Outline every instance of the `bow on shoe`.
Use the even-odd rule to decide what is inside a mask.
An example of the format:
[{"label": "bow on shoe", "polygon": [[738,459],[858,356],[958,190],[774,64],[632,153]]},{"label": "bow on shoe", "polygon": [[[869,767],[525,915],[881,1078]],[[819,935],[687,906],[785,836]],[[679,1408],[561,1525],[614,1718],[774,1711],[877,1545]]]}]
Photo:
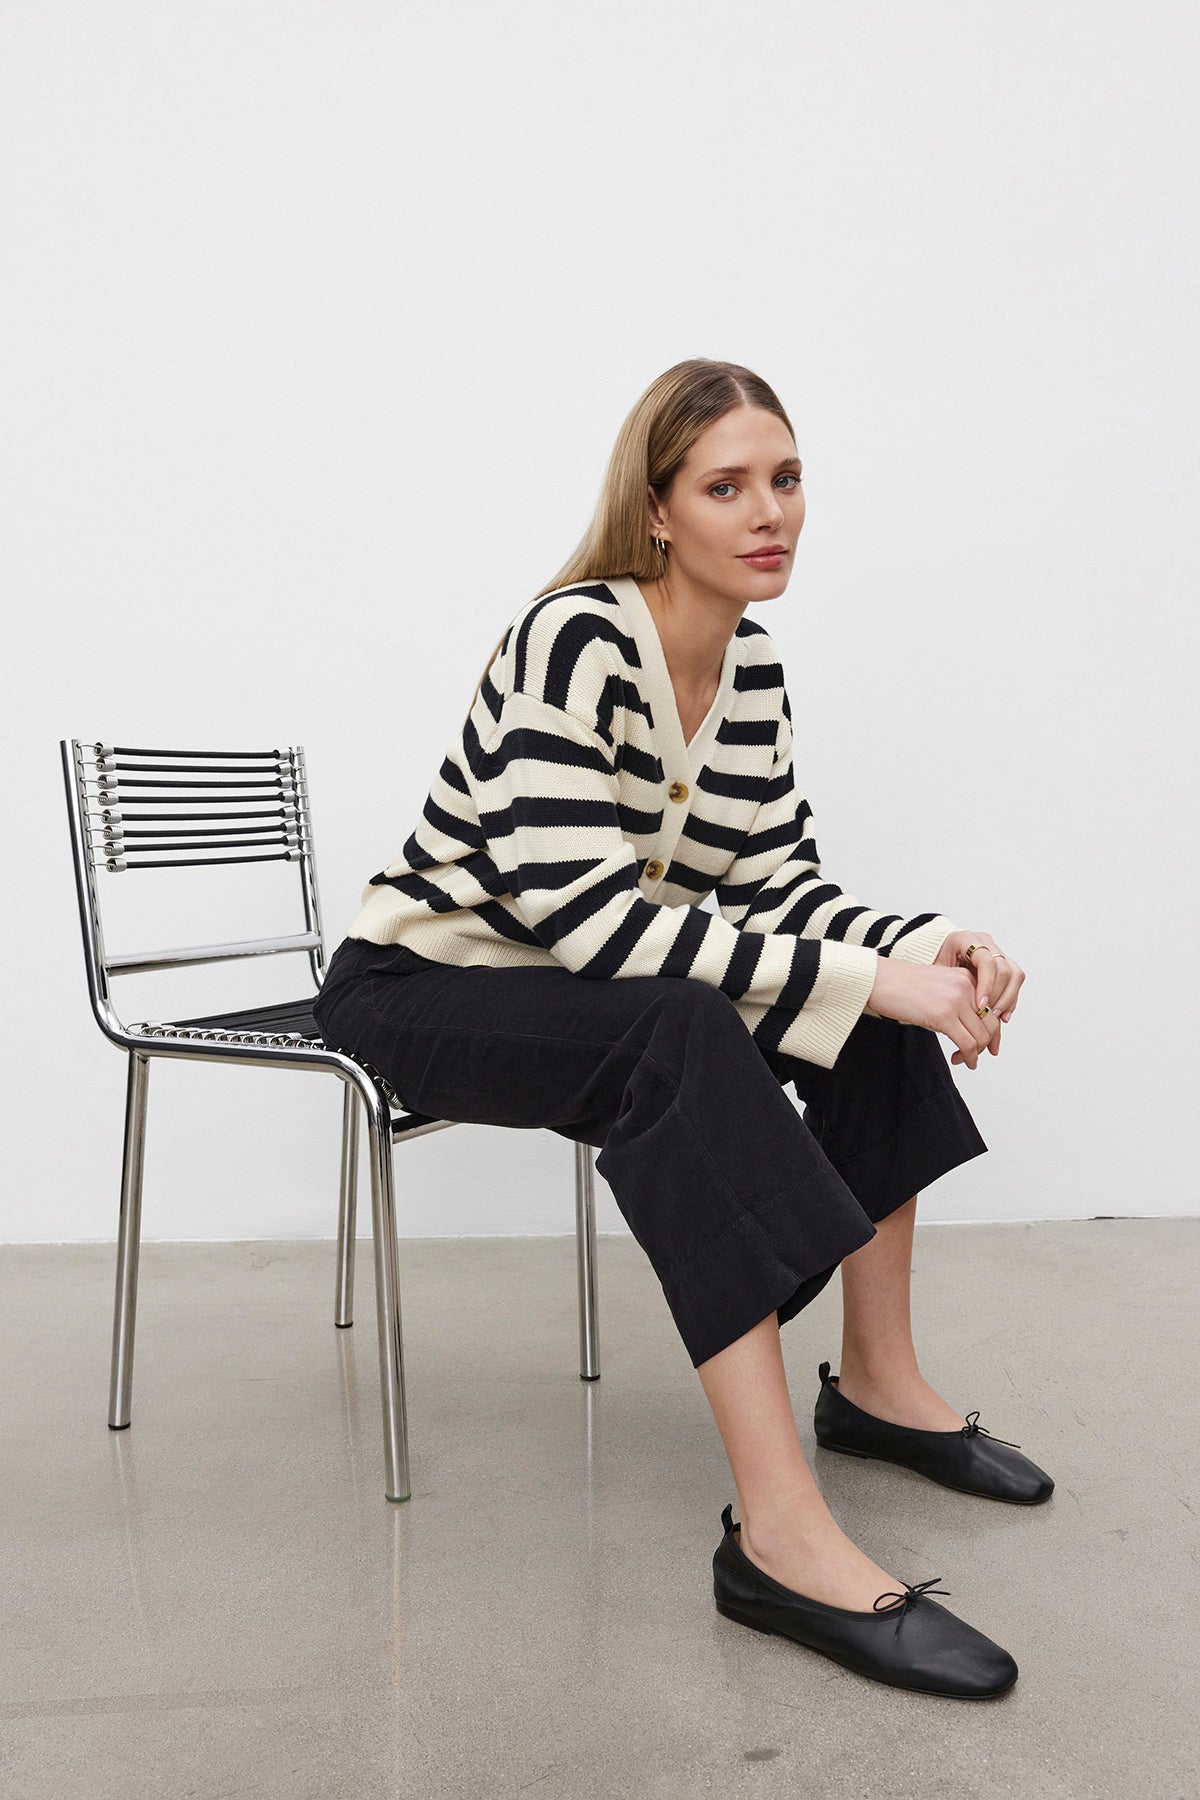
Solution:
[{"label": "bow on shoe", "polygon": [[904,1594],[892,1592],[885,1593],[878,1596],[873,1604],[873,1611],[890,1610],[879,1605],[881,1601],[897,1599],[904,1603],[897,1609],[898,1616],[896,1630],[898,1634],[901,1623],[912,1601],[930,1592],[949,1594],[951,1590],[939,1589],[935,1585],[942,1577],[936,1576],[917,1584],[905,1584]]},{"label": "bow on shoe", "polygon": [[[994,1436],[987,1429],[978,1425],[979,1409],[975,1409],[965,1415],[967,1422],[961,1430],[964,1437],[969,1437],[975,1434]],[[993,1437],[993,1441],[1007,1444],[1011,1447],[1020,1447],[1019,1444],[1013,1444],[1007,1440],[1003,1440]]]}]

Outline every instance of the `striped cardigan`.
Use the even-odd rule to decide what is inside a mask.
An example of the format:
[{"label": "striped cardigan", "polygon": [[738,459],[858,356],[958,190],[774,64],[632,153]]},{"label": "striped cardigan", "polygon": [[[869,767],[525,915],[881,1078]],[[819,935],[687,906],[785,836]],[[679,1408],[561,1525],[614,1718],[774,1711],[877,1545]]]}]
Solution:
[{"label": "striped cardigan", "polygon": [[[661,640],[639,585],[626,575],[566,587],[528,603],[517,613],[400,856],[370,878],[348,935],[381,944],[401,943],[437,963],[500,967],[557,965],[589,979],[658,976],[698,979],[726,993],[759,1043],[829,1068],[867,1004],[881,955],[930,964],[954,924],[938,912],[906,917],[874,911],[821,875],[809,804],[795,784],[790,703],[779,658],[767,630],[744,614],[726,648],[717,696],[693,739],[685,743]],[[715,891],[717,913],[696,904]]]}]

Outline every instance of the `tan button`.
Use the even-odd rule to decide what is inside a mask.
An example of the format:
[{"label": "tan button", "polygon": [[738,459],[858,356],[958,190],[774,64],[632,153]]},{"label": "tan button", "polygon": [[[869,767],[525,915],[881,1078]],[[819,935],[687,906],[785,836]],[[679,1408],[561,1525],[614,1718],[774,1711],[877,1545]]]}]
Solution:
[{"label": "tan button", "polygon": [[660,861],[655,859],[650,861],[646,864],[644,873],[646,877],[652,880],[656,880],[663,874],[664,868],[664,864]]},{"label": "tan button", "polygon": [[680,802],[687,799],[689,791],[687,785],[678,781],[674,781],[669,788],[669,796],[672,801]]}]

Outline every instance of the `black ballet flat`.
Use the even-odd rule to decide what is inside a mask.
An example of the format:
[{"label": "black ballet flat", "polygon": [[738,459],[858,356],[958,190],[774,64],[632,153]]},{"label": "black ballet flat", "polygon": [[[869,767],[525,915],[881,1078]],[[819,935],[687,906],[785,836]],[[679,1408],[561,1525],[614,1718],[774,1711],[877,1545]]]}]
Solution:
[{"label": "black ballet flat", "polygon": [[940,1577],[905,1587],[904,1592],[880,1594],[870,1612],[838,1608],[795,1592],[774,1580],[747,1557],[737,1539],[731,1504],[721,1514],[724,1535],[713,1557],[714,1593],[718,1612],[759,1632],[782,1635],[878,1683],[944,1697],[991,1700],[1007,1692],[1017,1681],[1018,1667],[1010,1653],[929,1597]]},{"label": "black ballet flat", "polygon": [[967,1423],[958,1430],[941,1431],[912,1428],[886,1421],[864,1411],[843,1396],[826,1360],[819,1365],[821,1386],[814,1410],[814,1425],[818,1446],[844,1454],[887,1461],[904,1466],[948,1488],[1015,1504],[1034,1505],[1048,1500],[1054,1489],[1054,1480],[1013,1445],[995,1438],[978,1424],[978,1410],[966,1415]]}]

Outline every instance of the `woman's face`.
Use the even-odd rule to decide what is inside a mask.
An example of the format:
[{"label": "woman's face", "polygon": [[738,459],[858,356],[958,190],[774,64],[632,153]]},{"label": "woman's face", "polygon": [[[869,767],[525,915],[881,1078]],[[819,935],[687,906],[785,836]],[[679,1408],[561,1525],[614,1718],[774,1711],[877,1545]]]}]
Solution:
[{"label": "woman's face", "polygon": [[[697,440],[674,482],[670,501],[660,509],[650,493],[651,519],[661,521],[655,533],[668,543],[667,574],[745,602],[779,596],[786,587],[805,514],[800,462],[789,430],[775,414],[741,404],[708,427]],[[759,563],[746,560],[748,553],[782,545],[782,555]]]}]

